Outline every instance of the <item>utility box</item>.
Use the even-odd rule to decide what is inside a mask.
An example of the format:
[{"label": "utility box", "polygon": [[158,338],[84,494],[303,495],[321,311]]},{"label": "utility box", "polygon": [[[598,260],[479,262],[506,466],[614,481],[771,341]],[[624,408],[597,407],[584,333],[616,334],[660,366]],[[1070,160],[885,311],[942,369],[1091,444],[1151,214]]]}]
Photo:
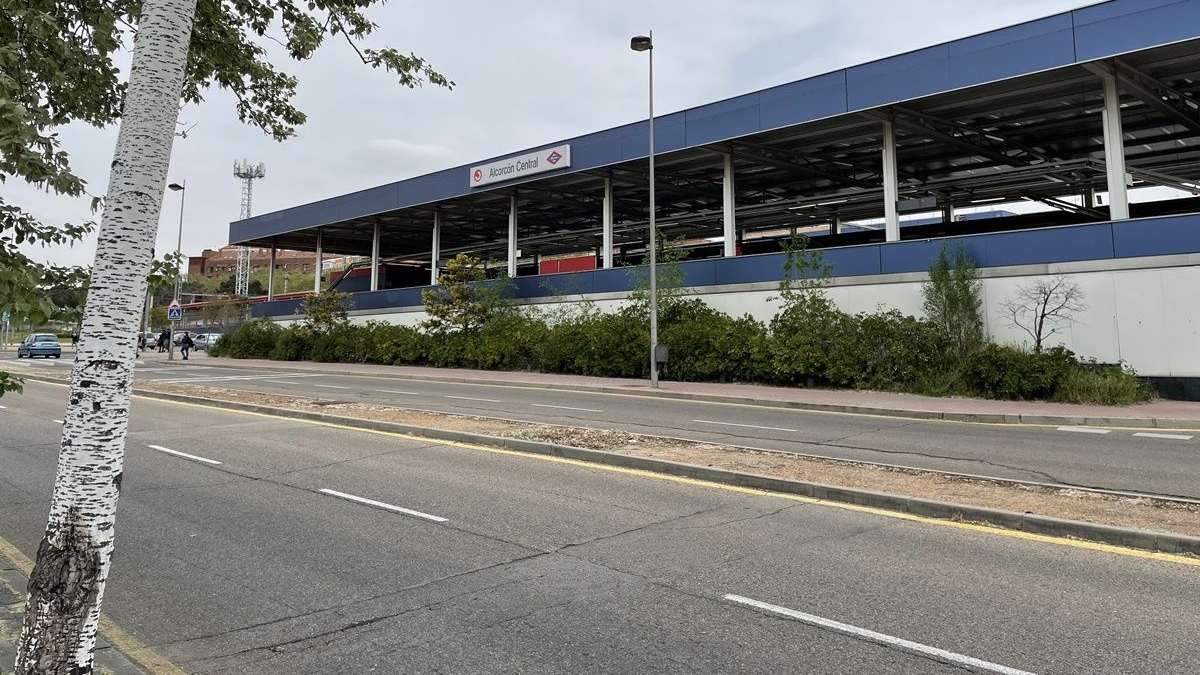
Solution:
[{"label": "utility box", "polygon": [[665,364],[668,360],[668,346],[661,344],[655,345],[655,351],[654,355],[656,364]]}]

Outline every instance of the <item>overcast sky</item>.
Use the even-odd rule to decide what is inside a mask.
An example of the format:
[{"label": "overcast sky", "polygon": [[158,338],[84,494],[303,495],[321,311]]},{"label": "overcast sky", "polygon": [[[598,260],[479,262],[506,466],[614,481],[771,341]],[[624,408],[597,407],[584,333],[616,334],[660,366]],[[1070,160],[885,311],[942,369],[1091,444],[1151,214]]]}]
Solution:
[{"label": "overcast sky", "polygon": [[[187,181],[182,237],[184,255],[228,244],[228,224],[240,217],[240,181],[233,176],[233,163],[243,158],[266,165],[266,178],[254,182],[253,213],[257,215],[528,148],[643,119],[647,104],[647,56],[629,50],[629,37],[654,30],[655,111],[663,114],[1091,4],[1086,0],[855,0],[851,3],[816,0],[470,0],[454,2],[393,2],[370,12],[381,28],[368,46],[391,46],[421,55],[457,84],[454,90],[400,88],[386,73],[364,67],[346,45],[332,40],[311,62],[279,65],[301,79],[297,102],[310,118],[293,139],[280,143],[237,121],[230,95],[213,89],[203,104],[184,107],[180,123],[192,131],[175,142],[168,182]],[[105,191],[116,131],[73,126],[60,132],[74,167],[96,195]],[[9,181],[5,196],[50,224],[88,218],[88,201],[58,197]],[[156,248],[158,254],[175,249],[180,214],[180,195],[166,192]],[[32,257],[61,264],[91,264],[95,238],[73,247],[28,251]]]}]

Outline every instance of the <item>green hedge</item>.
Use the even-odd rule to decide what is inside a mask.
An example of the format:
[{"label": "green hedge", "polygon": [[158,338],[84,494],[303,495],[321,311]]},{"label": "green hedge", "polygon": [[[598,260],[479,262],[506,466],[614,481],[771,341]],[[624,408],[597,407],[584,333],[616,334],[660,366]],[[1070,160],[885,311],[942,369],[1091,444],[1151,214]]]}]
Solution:
[{"label": "green hedge", "polygon": [[[1127,404],[1150,399],[1152,392],[1129,368],[1080,362],[1071,351],[1059,346],[1039,353],[1004,345],[984,344],[955,366],[943,332],[930,322],[892,311],[847,315],[819,292],[794,298],[767,326],[747,315],[736,319],[711,308],[698,299],[681,299],[667,305],[659,319],[659,342],[669,348],[669,359],[660,373],[664,380],[757,382],[790,385],[813,385],[1006,399],[1038,399],[1080,403]],[[648,318],[635,306],[609,313],[587,311],[548,322],[534,316],[507,313],[470,332],[428,334],[414,328],[374,322],[334,327],[320,334],[303,324],[286,328],[264,321],[253,321],[221,337],[210,351],[215,356],[511,370],[531,370],[607,377],[646,378],[649,373]]]}]

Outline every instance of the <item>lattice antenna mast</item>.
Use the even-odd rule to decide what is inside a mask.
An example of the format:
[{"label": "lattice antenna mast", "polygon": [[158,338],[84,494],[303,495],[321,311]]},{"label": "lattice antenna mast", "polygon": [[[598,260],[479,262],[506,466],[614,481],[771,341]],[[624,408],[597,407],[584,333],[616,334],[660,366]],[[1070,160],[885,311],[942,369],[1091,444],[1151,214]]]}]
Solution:
[{"label": "lattice antenna mast", "polygon": [[[254,179],[265,178],[265,164],[252,165],[244,158],[240,163],[235,160],[234,167],[234,176],[242,180],[241,203],[241,211],[240,218],[244,220],[250,218],[252,203],[252,187]],[[248,297],[248,280],[250,268],[250,248],[242,245],[237,252],[237,263],[235,277],[235,296],[240,297]]]}]

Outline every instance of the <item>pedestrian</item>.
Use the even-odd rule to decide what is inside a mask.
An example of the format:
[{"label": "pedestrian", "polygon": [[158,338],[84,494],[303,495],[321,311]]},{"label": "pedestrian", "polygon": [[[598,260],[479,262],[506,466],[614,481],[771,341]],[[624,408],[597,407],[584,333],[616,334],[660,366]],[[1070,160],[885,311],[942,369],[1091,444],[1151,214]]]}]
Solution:
[{"label": "pedestrian", "polygon": [[188,360],[188,356],[189,352],[194,345],[194,341],[189,333],[185,332],[180,341],[180,351],[182,356],[182,360]]},{"label": "pedestrian", "polygon": [[157,345],[159,354],[160,353],[167,351],[170,340],[170,333],[168,330],[164,330],[159,334]]},{"label": "pedestrian", "polygon": [[79,330],[73,330],[71,334],[71,342],[73,347],[77,345],[79,340]]}]

